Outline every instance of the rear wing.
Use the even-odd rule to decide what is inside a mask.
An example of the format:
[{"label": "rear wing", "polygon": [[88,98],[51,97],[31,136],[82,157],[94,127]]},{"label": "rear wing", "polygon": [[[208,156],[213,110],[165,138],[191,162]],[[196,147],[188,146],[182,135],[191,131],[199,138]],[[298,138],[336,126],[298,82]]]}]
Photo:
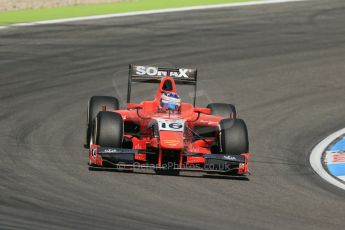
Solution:
[{"label": "rear wing", "polygon": [[127,103],[130,103],[131,95],[131,86],[133,82],[154,83],[159,83],[163,77],[169,76],[173,78],[176,84],[190,85],[194,85],[194,107],[196,102],[197,76],[197,69],[174,68],[154,67],[150,66],[134,65],[129,65],[128,89],[127,99]]}]

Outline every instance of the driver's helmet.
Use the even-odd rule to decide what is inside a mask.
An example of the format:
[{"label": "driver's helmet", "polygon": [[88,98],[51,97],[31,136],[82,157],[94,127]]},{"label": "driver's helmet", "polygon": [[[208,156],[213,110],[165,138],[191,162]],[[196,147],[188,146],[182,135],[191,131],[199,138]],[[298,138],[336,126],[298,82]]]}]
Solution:
[{"label": "driver's helmet", "polygon": [[178,112],[180,109],[181,104],[181,100],[179,96],[179,95],[173,92],[163,92],[161,96],[160,103],[160,109],[164,111],[170,110]]}]

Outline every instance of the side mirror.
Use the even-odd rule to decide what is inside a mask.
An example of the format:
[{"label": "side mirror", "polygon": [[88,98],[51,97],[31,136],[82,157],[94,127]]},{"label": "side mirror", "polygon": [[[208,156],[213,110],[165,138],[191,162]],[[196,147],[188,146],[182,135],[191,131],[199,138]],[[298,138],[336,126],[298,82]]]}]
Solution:
[{"label": "side mirror", "polygon": [[194,112],[201,113],[209,115],[211,114],[211,109],[207,108],[194,108]]},{"label": "side mirror", "polygon": [[128,104],[127,105],[127,109],[130,109],[128,110],[133,109],[142,109],[143,107],[143,106],[139,104],[134,104],[130,103]]}]

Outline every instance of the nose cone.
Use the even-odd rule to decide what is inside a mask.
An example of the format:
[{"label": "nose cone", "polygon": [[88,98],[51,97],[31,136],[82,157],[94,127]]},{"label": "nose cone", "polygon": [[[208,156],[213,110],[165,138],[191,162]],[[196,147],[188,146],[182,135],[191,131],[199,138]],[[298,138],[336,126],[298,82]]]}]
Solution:
[{"label": "nose cone", "polygon": [[184,148],[183,139],[183,132],[178,132],[164,131],[160,131],[160,142],[161,148],[168,149],[182,149]]}]

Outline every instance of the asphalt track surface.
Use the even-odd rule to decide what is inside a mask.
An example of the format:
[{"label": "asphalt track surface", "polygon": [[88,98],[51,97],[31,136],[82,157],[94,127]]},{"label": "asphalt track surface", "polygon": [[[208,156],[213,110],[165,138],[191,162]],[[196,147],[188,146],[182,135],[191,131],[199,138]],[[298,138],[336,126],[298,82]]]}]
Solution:
[{"label": "asphalt track surface", "polygon": [[[0,32],[0,143],[0,229],[7,229],[344,229],[345,193],[320,179],[309,166],[308,159],[312,147],[325,136],[345,126],[344,88],[345,84],[345,2],[341,0],[327,1],[315,1],[156,15],[121,18],[56,25],[6,29]],[[198,105],[203,106],[212,101],[233,103],[237,105],[239,116],[246,120],[250,134],[252,158],[249,180],[224,179],[219,177],[205,177],[188,174],[182,177],[160,176],[149,173],[130,173],[89,171],[87,165],[87,150],[83,148],[87,99],[93,95],[113,95],[117,88],[125,88],[128,63],[169,63],[179,66],[195,67],[199,69],[201,97]],[[123,74],[113,74],[123,70]]]}]

